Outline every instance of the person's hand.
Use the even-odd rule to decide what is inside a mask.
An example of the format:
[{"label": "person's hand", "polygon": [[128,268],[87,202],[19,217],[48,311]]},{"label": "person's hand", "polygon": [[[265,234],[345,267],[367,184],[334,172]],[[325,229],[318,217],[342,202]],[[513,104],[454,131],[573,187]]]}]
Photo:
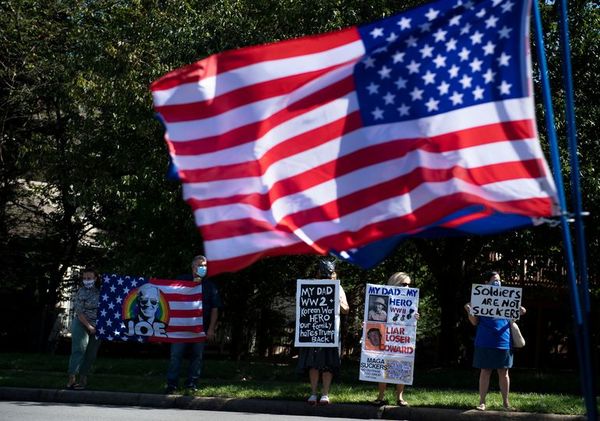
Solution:
[{"label": "person's hand", "polygon": [[521,316],[526,314],[527,310],[522,306],[520,308],[520,314]]},{"label": "person's hand", "polygon": [[88,330],[91,335],[95,335],[96,334],[96,330],[94,326],[90,326]]},{"label": "person's hand", "polygon": [[417,321],[420,319],[420,314],[417,312],[416,313],[415,311],[414,316]]},{"label": "person's hand", "polygon": [[209,342],[213,342],[215,338],[215,332],[213,327],[213,329],[209,328],[206,334],[207,339]]},{"label": "person's hand", "polygon": [[466,311],[469,315],[471,311],[471,307],[470,303],[466,303],[464,306],[465,311]]}]

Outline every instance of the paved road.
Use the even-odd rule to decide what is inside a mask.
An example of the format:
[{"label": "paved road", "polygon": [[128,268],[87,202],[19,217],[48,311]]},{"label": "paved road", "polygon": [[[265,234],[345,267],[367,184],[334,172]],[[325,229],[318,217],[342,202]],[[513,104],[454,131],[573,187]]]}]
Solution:
[{"label": "paved road", "polygon": [[[133,407],[100,406],[84,404],[68,404],[8,401],[10,402],[0,402],[0,421],[126,421],[140,419],[144,421],[163,421],[167,420],[188,421],[214,420],[225,421],[273,421],[330,420],[330,418],[273,414],[265,414],[215,411],[172,409],[165,409]],[[335,418],[340,421],[351,420],[347,418]]]},{"label": "paved road", "polygon": [[[30,420],[69,421],[87,420],[94,421],[149,421],[169,419],[171,414],[178,414],[175,419],[196,421],[204,419],[231,420],[236,421],[242,417],[246,420],[315,420],[328,418],[345,419],[384,419],[422,421],[492,421],[496,420],[543,421],[585,421],[585,417],[517,412],[464,410],[458,409],[422,407],[403,407],[389,406],[377,408],[370,405],[338,403],[323,407],[312,407],[301,401],[292,401],[257,399],[245,399],[214,397],[200,397],[131,393],[120,393],[101,391],[74,391],[54,389],[39,389],[0,387],[0,421],[27,420],[27,414],[32,413]],[[104,418],[89,412],[90,408],[104,408],[103,411],[108,411]],[[119,415],[109,415],[113,411]]]}]

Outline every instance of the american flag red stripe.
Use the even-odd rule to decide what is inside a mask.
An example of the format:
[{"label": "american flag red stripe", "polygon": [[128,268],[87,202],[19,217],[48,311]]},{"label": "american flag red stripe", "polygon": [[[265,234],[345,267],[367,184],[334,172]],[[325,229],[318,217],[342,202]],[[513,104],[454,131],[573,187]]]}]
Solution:
[{"label": "american flag red stripe", "polygon": [[[428,22],[438,9],[447,14],[440,26],[466,46],[485,61],[490,49],[510,53],[517,72],[528,63],[525,2],[519,1],[516,6],[504,0],[478,0],[473,3],[474,14],[458,1],[456,7],[440,1],[389,19],[390,26],[384,23],[217,54],[166,75],[151,85],[155,107],[166,125],[166,141],[182,182],[184,198],[191,207],[205,243],[205,251],[214,274],[243,268],[262,256],[298,253],[325,253],[356,248],[393,235],[422,232],[460,209],[474,208],[472,213],[441,225],[448,227],[498,212],[535,218],[556,215],[555,189],[537,138],[533,100],[524,74],[520,93],[502,96],[490,85],[490,100],[470,102],[438,113],[425,111],[413,118],[369,122],[371,112],[358,71],[388,54],[388,63],[396,64],[397,55],[411,52],[409,35],[417,36],[444,52],[443,44],[434,44],[447,34],[438,32],[429,40],[418,27],[396,43],[395,38],[407,16]],[[483,18],[501,16],[514,26],[484,35],[496,43],[484,51],[479,30],[463,34],[466,24],[454,29],[453,21],[460,14],[474,28],[484,27]],[[481,63],[465,63],[456,55],[465,86],[477,77]],[[393,94],[416,109],[417,101],[409,95],[411,85],[402,92],[400,78]],[[459,85],[445,69],[449,66],[439,61],[438,79]],[[386,63],[380,66],[374,77],[377,83],[384,85]],[[379,29],[390,39],[373,47]],[[455,100],[478,93],[454,90]],[[427,88],[419,75],[413,82],[414,88]],[[434,70],[431,58],[420,63]],[[489,65],[504,79],[501,67]],[[520,76],[505,79],[516,86]],[[497,25],[495,20],[485,20],[485,27]],[[450,101],[442,94],[443,86],[439,85],[440,100]],[[513,44],[502,46],[502,38],[508,38]],[[452,45],[446,44],[449,60]]]}]

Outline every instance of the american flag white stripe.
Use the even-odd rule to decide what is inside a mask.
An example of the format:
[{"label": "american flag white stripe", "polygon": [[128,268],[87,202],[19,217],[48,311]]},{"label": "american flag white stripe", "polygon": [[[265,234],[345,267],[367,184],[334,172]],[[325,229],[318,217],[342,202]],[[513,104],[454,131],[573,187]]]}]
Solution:
[{"label": "american flag white stripe", "polygon": [[[270,209],[265,211],[260,210],[251,205],[242,204],[238,202],[220,206],[196,209],[198,220],[207,225],[225,221],[246,218],[249,214],[255,219],[265,221],[271,224],[276,224],[287,215],[329,203],[332,197],[342,197],[409,173],[421,167],[431,170],[452,168],[460,161],[466,163],[461,168],[469,169],[506,162],[534,159],[539,159],[539,156],[532,152],[529,143],[536,140],[523,140],[516,142],[503,142],[483,145],[464,149],[454,152],[435,154],[422,151],[414,151],[401,158],[357,170],[349,174],[325,182],[297,193],[284,196],[273,201]],[[529,194],[539,190],[539,186],[531,190],[524,186],[518,192],[519,196],[525,197]],[[372,173],[378,173],[377,183],[373,182]],[[478,154],[476,159],[468,160],[471,153]]]},{"label": "american flag white stripe", "polygon": [[181,165],[181,169],[209,168],[218,165],[226,165],[243,162],[248,159],[248,154],[253,153],[258,160],[273,148],[294,137],[344,118],[347,114],[358,110],[358,105],[354,95],[349,95],[320,108],[297,117],[277,126],[258,139],[256,144],[245,144],[207,154],[177,156],[176,161],[178,166]]},{"label": "american flag white stripe", "polygon": [[[235,180],[216,181],[212,183],[192,183],[185,185],[184,198],[202,197],[206,200],[210,199],[211,192],[215,193],[214,197],[226,198],[228,194],[249,194],[256,193],[263,194],[277,182],[288,180],[301,173],[306,168],[300,167],[296,171],[286,162],[280,161],[269,168],[263,177],[264,185],[258,177]],[[536,142],[521,143],[515,140],[513,148],[501,138],[493,140],[497,145],[487,143],[486,139],[482,136],[481,141],[486,140],[485,145],[475,145],[462,151],[458,150],[441,151],[440,159],[448,165],[452,162],[461,162],[463,167],[477,167],[486,162],[490,164],[506,161],[518,160],[518,156],[513,155],[517,151],[523,155],[523,159],[539,158],[543,156]],[[317,167],[322,164],[333,161],[332,157],[342,157],[359,149],[364,145],[345,141],[343,151],[339,142],[330,142],[309,152],[298,155],[293,159],[303,163],[309,162],[308,167]],[[381,163],[383,169],[391,165],[392,169],[396,163],[409,165],[416,160],[420,162],[426,162],[434,158],[434,152],[419,149],[414,151],[407,151],[411,155],[404,160]],[[376,166],[371,165],[366,169],[361,168],[359,161],[356,170],[362,179],[368,179],[372,184],[377,184],[384,180],[381,175],[373,181],[373,177],[363,177],[370,171],[376,174],[382,174],[381,170]],[[355,139],[361,140],[360,133],[356,132],[348,136],[349,140]],[[275,202],[280,197],[274,192],[270,192],[271,201]],[[281,179],[276,177],[287,169],[287,171]],[[236,197],[230,203],[238,203],[241,199]],[[387,137],[381,136],[378,140],[387,141]],[[423,158],[419,158],[420,153],[424,153]],[[382,143],[376,140],[373,145]],[[501,150],[503,146],[509,147],[505,150]],[[219,213],[227,210],[219,209]],[[392,153],[388,158],[394,158]],[[349,183],[351,188],[354,183]],[[197,216],[202,219],[202,214]],[[332,149],[328,154],[328,149]],[[340,181],[342,176],[338,176]],[[198,204],[198,208],[203,206]],[[492,156],[488,157],[489,152]]]},{"label": "american flag white stripe", "polygon": [[171,310],[189,310],[190,308],[195,309],[201,309],[202,307],[202,301],[198,300],[199,301],[183,301],[185,302],[177,301],[170,301],[169,304]]},{"label": "american flag white stripe", "polygon": [[[304,225],[301,230],[295,231],[296,236],[309,244],[328,236],[357,231],[365,226],[364,221],[368,220],[370,224],[400,217],[415,213],[422,207],[441,197],[450,197],[461,192],[465,192],[473,196],[473,204],[484,202],[491,207],[497,206],[506,201],[513,201],[518,200],[524,189],[528,189],[528,194],[522,199],[537,198],[543,199],[547,197],[546,193],[540,189],[537,180],[520,180],[499,182],[487,185],[485,191],[480,187],[459,179],[455,179],[447,182],[429,183],[424,183],[407,194],[378,202],[372,206],[364,207],[358,211],[336,218],[331,218],[338,223],[332,224],[329,220]],[[269,231],[261,233],[253,233],[240,236],[233,236],[216,240],[205,240],[205,245],[210,247],[214,254],[214,260],[230,259],[239,255],[256,253],[270,246],[288,245],[295,244],[294,237],[281,235],[280,231]],[[231,246],[234,241],[236,246]]]},{"label": "american flag white stripe", "polygon": [[[469,114],[476,115],[486,124],[515,120],[519,117],[514,111],[523,108],[523,100],[509,100],[502,104],[486,104],[455,111],[447,120],[436,117],[425,119],[420,126],[414,122],[406,122],[369,127],[347,134],[343,137],[344,147],[341,148],[342,137],[338,137],[307,151],[302,151],[294,157],[297,161],[307,163],[306,167],[315,167],[335,160],[365,147],[365,139],[369,139],[368,144],[373,145],[385,143],[395,139],[409,139],[420,138],[422,127],[428,129],[426,136],[432,137],[465,129],[464,124],[464,117]],[[201,197],[206,200],[213,198],[225,198],[236,195],[265,194],[276,183],[283,180],[276,177],[282,170],[286,171],[285,178],[290,178],[302,173],[306,169],[301,166],[289,166],[286,161],[276,161],[266,169],[263,178],[257,177],[246,177],[242,180],[235,179],[219,180],[208,182],[191,182],[184,184],[184,199],[196,198]],[[538,144],[531,143],[531,153],[539,157],[543,156]],[[531,118],[528,114],[523,113],[524,118]],[[214,165],[222,165],[222,162],[216,161]]]},{"label": "american flag white stripe", "polygon": [[[480,126],[497,123],[525,119],[533,119],[531,103],[530,98],[521,98],[474,106],[453,111],[444,116],[435,116],[423,118],[418,121],[412,121],[366,127],[329,140],[307,151],[299,152],[297,159],[307,163],[306,168],[335,160],[344,155],[371,145],[379,144],[398,139],[408,139],[437,136],[466,129],[472,127],[468,118],[474,116],[481,122]],[[269,131],[268,135],[257,139],[256,145],[249,144],[213,153],[209,155],[175,156],[174,161],[178,168],[182,170],[214,167],[239,163],[255,162],[276,146],[284,143],[295,136],[335,121],[359,108],[354,94],[347,96],[346,108],[327,105],[280,125]],[[287,161],[276,161],[268,168],[263,177],[270,188],[276,180],[269,176],[269,170],[287,166]],[[286,170],[286,176],[292,176],[302,171],[302,167],[293,167]],[[206,188],[221,196],[221,188],[213,189],[209,184]],[[193,188],[196,183],[191,182],[185,185]],[[339,147],[343,140],[344,148]]]},{"label": "american flag white stripe", "polygon": [[203,317],[188,317],[184,318],[171,318],[170,321],[169,328],[171,329],[174,327],[196,327],[202,325],[203,321]]},{"label": "american flag white stripe", "polygon": [[[297,118],[294,112],[288,112],[294,105],[312,95],[317,95],[324,89],[334,83],[344,81],[352,74],[353,67],[349,65],[337,69],[314,81],[300,87],[293,92],[288,94],[256,101],[207,118],[182,122],[174,122],[169,124],[169,137],[172,142],[198,140],[198,133],[202,133],[203,138],[222,135],[242,127],[256,123],[264,124],[279,113],[285,118],[289,115]],[[356,98],[342,96],[338,99],[334,99],[325,106],[318,107],[310,114],[301,116],[309,121],[318,117],[323,118],[322,114],[337,110],[343,110],[352,105],[347,103],[352,101],[356,105]]]},{"label": "american flag white stripe", "polygon": [[[341,251],[393,235],[424,230],[464,207],[482,205],[481,214],[495,212],[535,217],[555,214],[555,193],[536,134],[533,99],[528,95],[506,95],[522,88],[501,67],[508,63],[520,72],[528,62],[524,54],[526,16],[516,13],[506,18],[495,29],[499,1],[476,0],[470,8],[458,3],[455,9],[442,1],[410,12],[414,22],[438,19],[427,10],[442,9],[440,27],[456,31],[448,35],[460,40],[464,54],[450,53],[436,40],[447,36],[438,30],[433,41],[420,41],[431,35],[415,30],[416,43],[431,44],[438,54],[425,61],[425,53],[391,36],[402,32],[392,19],[360,29],[361,41],[349,30],[286,42],[222,53],[166,76],[152,85],[155,104],[167,125],[167,142],[183,183],[183,196],[192,208],[214,273],[239,269],[264,254]],[[461,13],[478,30],[462,36],[462,28],[444,27],[452,16]],[[406,114],[411,107],[416,110],[413,118],[391,119],[390,113]],[[395,87],[385,80],[392,72],[399,76]],[[403,78],[414,72],[418,73],[408,86]],[[390,38],[377,45],[377,37],[385,33]],[[486,53],[491,47],[498,59],[490,60]],[[355,86],[360,77],[372,82]],[[477,45],[476,38],[495,43]],[[438,106],[445,107],[443,113],[434,113]],[[465,65],[463,55],[471,54]]]},{"label": "american flag white stripe", "polygon": [[214,100],[220,96],[235,90],[261,83],[296,75],[303,73],[307,73],[355,60],[364,54],[364,44],[358,40],[345,45],[323,52],[297,57],[292,57],[284,59],[267,61],[253,64],[203,79],[199,82],[185,84],[175,88],[153,92],[154,103],[157,107]]}]

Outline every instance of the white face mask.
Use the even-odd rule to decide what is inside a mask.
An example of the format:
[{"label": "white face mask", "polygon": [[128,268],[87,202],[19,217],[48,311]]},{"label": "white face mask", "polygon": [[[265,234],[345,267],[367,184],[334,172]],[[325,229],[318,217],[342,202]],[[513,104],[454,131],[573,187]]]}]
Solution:
[{"label": "white face mask", "polygon": [[93,279],[84,279],[83,282],[84,287],[89,288],[93,287],[95,282],[95,280]]}]

